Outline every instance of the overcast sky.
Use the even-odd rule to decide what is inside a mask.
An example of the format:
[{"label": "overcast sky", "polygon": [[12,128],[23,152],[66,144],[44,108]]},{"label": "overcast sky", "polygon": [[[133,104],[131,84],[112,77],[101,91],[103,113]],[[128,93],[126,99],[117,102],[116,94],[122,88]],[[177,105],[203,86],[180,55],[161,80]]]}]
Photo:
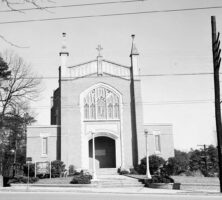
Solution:
[{"label": "overcast sky", "polygon": [[[9,41],[28,48],[15,48],[0,39],[1,51],[12,49],[20,55],[28,62],[32,64],[33,69],[39,76],[48,77],[56,77],[58,73],[58,66],[60,65],[59,52],[61,48],[61,34],[66,31],[69,54],[69,66],[94,59],[97,55],[96,46],[101,43],[103,49],[102,54],[104,58],[121,64],[130,66],[131,33],[136,35],[135,41],[140,55],[140,61],[141,75],[156,75],[154,76],[142,76],[142,94],[144,105],[144,123],[173,123],[174,142],[177,149],[188,150],[192,147],[197,149],[197,144],[216,144],[214,108],[214,96],[213,75],[206,75],[160,76],[160,74],[173,74],[213,72],[211,45],[211,15],[215,15],[217,22],[217,30],[222,32],[222,8],[169,12],[162,12],[115,16],[83,18],[76,18],[51,21],[29,22],[23,23],[18,21],[34,19],[39,19],[112,14],[117,13],[129,13],[194,8],[222,6],[222,2],[218,0],[147,0],[134,2],[61,8],[44,10],[35,10],[20,12],[0,12],[0,34]],[[59,84],[56,78],[54,79],[43,79],[44,90],[39,101],[32,104],[32,108],[37,114],[38,124],[50,124],[50,97]],[[48,3],[49,6],[104,2],[120,2],[116,0],[66,0],[60,1],[52,0],[56,3]],[[6,10],[1,3],[1,10]],[[24,5],[23,4],[23,9],[31,6]]]}]

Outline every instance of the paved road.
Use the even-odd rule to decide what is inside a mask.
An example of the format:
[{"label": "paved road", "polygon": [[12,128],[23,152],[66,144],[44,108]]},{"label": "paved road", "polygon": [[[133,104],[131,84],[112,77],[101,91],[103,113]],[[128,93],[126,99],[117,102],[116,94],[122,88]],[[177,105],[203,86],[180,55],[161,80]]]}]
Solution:
[{"label": "paved road", "polygon": [[153,194],[101,194],[89,193],[85,194],[81,193],[51,193],[45,192],[41,193],[29,192],[14,192],[10,193],[6,192],[2,192],[1,194],[0,192],[0,199],[3,200],[164,200],[196,200],[203,200],[222,199],[222,196],[218,195],[198,195],[196,194],[192,195],[184,194],[186,195],[181,195],[175,194],[169,195],[159,194],[161,195]]}]

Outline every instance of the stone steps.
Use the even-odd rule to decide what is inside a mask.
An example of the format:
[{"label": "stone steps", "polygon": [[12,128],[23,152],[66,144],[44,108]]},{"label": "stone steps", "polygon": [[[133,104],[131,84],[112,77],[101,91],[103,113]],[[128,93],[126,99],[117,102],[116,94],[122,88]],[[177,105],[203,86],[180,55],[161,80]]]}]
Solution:
[{"label": "stone steps", "polygon": [[97,169],[96,171],[98,175],[117,175],[118,173],[117,172],[117,168],[99,168],[101,169]]},{"label": "stone steps", "polygon": [[102,175],[101,174],[97,176],[97,179],[99,180],[93,181],[92,182],[97,186],[95,187],[108,188],[112,188],[117,187],[115,188],[128,187],[144,187],[144,185],[136,179],[128,177],[121,175]]},{"label": "stone steps", "polygon": [[101,168],[96,170],[97,178],[98,180],[92,182],[95,187],[106,188],[118,188],[135,187],[144,187],[144,185],[136,179],[128,177],[123,175],[119,175],[117,172],[117,168]]}]

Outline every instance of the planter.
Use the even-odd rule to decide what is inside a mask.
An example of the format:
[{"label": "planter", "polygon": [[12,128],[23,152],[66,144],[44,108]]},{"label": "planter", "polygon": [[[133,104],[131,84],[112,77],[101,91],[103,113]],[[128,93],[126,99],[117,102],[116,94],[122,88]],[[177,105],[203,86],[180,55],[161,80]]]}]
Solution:
[{"label": "planter", "polygon": [[180,185],[182,184],[178,183],[150,183],[146,184],[146,187],[152,188],[163,189],[171,189],[180,190]]}]

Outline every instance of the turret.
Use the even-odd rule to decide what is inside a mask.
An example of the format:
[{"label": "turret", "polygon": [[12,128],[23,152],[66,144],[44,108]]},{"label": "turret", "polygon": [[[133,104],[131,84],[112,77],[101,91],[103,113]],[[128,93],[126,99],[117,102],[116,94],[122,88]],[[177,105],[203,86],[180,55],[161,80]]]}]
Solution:
[{"label": "turret", "polygon": [[68,50],[67,52],[66,39],[66,33],[62,33],[62,45],[61,52],[59,53],[61,60],[61,75],[62,77],[66,77],[68,76],[67,69],[67,61],[69,54]]},{"label": "turret", "polygon": [[132,35],[132,44],[130,57],[131,59],[131,64],[133,76],[134,79],[139,79],[139,72],[140,70],[138,64],[138,59],[139,55],[138,51],[134,42],[135,35]]}]

